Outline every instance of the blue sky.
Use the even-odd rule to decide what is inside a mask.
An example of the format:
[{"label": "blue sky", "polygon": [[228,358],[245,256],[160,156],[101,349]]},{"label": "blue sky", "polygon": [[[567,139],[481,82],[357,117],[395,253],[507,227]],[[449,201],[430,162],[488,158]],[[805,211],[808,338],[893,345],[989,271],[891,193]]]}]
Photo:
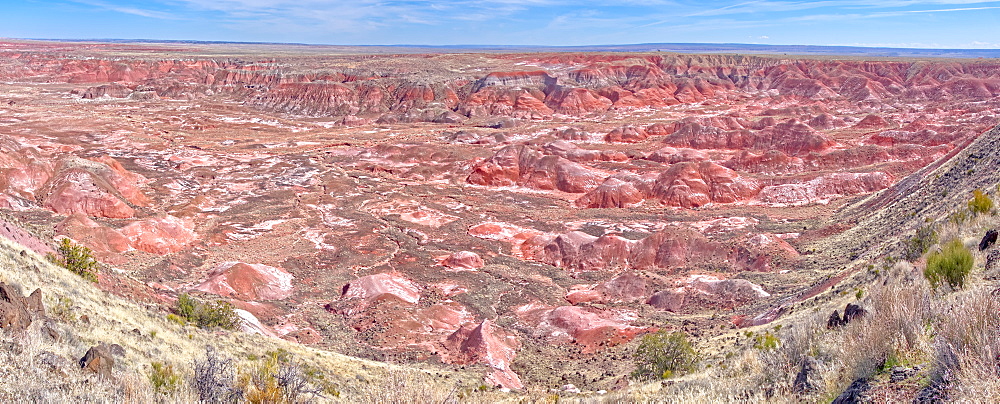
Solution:
[{"label": "blue sky", "polygon": [[669,42],[694,43],[741,43],[959,48],[1000,48],[1000,1],[954,0],[699,1],[691,0],[600,0],[585,2],[554,0],[464,0],[442,1],[315,0],[0,0],[0,37],[21,38],[98,38],[294,42],[328,44],[422,44],[573,45]]}]

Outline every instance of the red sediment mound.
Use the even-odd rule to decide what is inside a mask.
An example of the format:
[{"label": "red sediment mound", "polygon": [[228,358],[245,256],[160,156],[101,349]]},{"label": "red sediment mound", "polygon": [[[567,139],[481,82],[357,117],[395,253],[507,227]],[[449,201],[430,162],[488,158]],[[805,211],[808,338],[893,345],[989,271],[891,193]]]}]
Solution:
[{"label": "red sediment mound", "polygon": [[771,296],[759,286],[749,281],[742,279],[723,279],[716,276],[706,275],[692,275],[687,278],[679,280],[677,286],[656,292],[647,300],[647,304],[665,310],[673,312],[680,312],[689,307],[695,307],[701,309],[706,307],[733,308]]},{"label": "red sediment mound", "polygon": [[597,186],[603,177],[576,163],[557,156],[545,156],[527,146],[518,145],[503,148],[492,157],[474,166],[473,171],[468,178],[468,182],[481,185],[504,186],[518,185],[545,190],[556,190],[573,193],[582,193]]},{"label": "red sediment mound", "polygon": [[132,250],[131,240],[119,231],[99,224],[83,214],[77,213],[67,217],[54,228],[57,235],[65,235],[91,249],[100,256],[111,253],[118,253]]},{"label": "red sediment mound", "polygon": [[240,262],[226,262],[219,265],[210,272],[208,278],[195,289],[223,296],[251,301],[256,300],[278,300],[286,298],[291,295],[293,287],[292,282],[293,276],[289,273],[280,268],[259,264],[248,264]]},{"label": "red sediment mound", "polygon": [[577,88],[559,87],[546,97],[545,101],[555,112],[573,115],[582,115],[594,112],[600,112],[608,110],[612,105],[611,100],[601,96],[591,90],[583,88]]},{"label": "red sediment mound", "polygon": [[484,363],[492,369],[486,379],[498,386],[513,389],[520,389],[524,387],[519,377],[510,367],[520,346],[516,337],[498,326],[490,320],[485,320],[479,324],[467,324],[448,336],[444,343],[445,350],[442,354],[442,358],[446,363],[461,364]]},{"label": "red sediment mound", "polygon": [[609,280],[595,285],[576,287],[568,293],[565,298],[572,304],[576,304],[585,302],[598,303],[609,303],[632,302],[640,301],[646,299],[648,291],[646,279],[630,272],[627,272]]},{"label": "red sediment mound", "polygon": [[607,178],[597,187],[591,190],[574,202],[575,206],[583,208],[623,208],[636,206],[642,203],[650,192],[652,181],[648,181],[634,175],[624,174],[619,174]]},{"label": "red sediment mound", "polygon": [[742,177],[732,170],[711,162],[682,162],[671,166],[658,177],[652,191],[652,196],[660,200],[663,204],[687,208],[697,207],[710,203],[730,203],[751,198],[757,194],[762,186],[755,180]]},{"label": "red sediment mound", "polygon": [[854,129],[871,130],[882,129],[888,127],[889,123],[883,118],[881,116],[870,114],[854,125],[853,126]]},{"label": "red sediment mound", "polygon": [[649,160],[667,164],[674,164],[682,162],[698,162],[708,160],[709,156],[706,152],[698,150],[686,148],[676,148],[667,146],[657,150],[645,157]]},{"label": "red sediment mound", "polygon": [[152,218],[132,223],[120,229],[121,233],[129,238],[131,245],[136,249],[155,254],[166,254],[179,251],[185,248],[197,239],[197,235],[194,230],[194,224],[192,220],[187,218],[179,218],[168,215]]},{"label": "red sediment mound", "polygon": [[554,343],[572,343],[580,346],[583,353],[590,353],[597,352],[602,348],[614,346],[629,342],[637,336],[653,330],[647,328],[628,326],[628,321],[619,314],[610,311],[574,306],[561,306],[554,308],[533,308],[527,307],[522,309],[522,318],[534,324],[534,336],[543,337]]},{"label": "red sediment mound", "polygon": [[723,165],[729,168],[746,172],[773,174],[783,174],[800,172],[805,170],[805,164],[802,158],[789,156],[779,150],[770,150],[758,154],[753,152],[744,150],[740,152],[735,156],[723,163]]},{"label": "red sediment mound", "polygon": [[460,269],[475,269],[482,268],[484,265],[482,258],[476,253],[468,251],[459,251],[448,256],[442,263],[445,267]]},{"label": "red sediment mound", "polygon": [[544,145],[543,150],[546,154],[559,156],[571,161],[576,162],[609,161],[628,161],[628,156],[621,152],[609,150],[597,150],[583,149],[572,143],[561,140]]},{"label": "red sediment mound", "polygon": [[[45,185],[40,196],[43,206],[61,214],[83,213],[92,216],[115,218],[129,218],[135,216],[135,210],[130,204],[141,206],[148,203],[148,199],[137,190],[134,180],[106,164],[77,158],[63,160],[56,173]],[[124,194],[119,186],[125,190]]]},{"label": "red sediment mound", "polygon": [[631,126],[623,126],[613,130],[606,135],[604,139],[606,142],[621,143],[635,143],[643,141],[647,139],[648,135],[644,129]]},{"label": "red sediment mound", "polygon": [[740,270],[763,272],[771,271],[776,264],[788,264],[801,257],[797,250],[783,239],[773,234],[765,233],[747,237],[737,243],[733,253],[733,259]]},{"label": "red sediment mound", "polygon": [[391,296],[408,303],[416,303],[420,298],[420,289],[418,285],[412,281],[399,276],[386,273],[380,273],[359,278],[346,285],[341,299],[361,299],[369,302]]},{"label": "red sediment mound", "polygon": [[798,205],[816,202],[823,202],[837,196],[848,196],[869,193],[889,187],[893,182],[892,177],[882,172],[873,172],[869,173],[832,173],[801,183],[795,183],[769,186],[762,189],[757,197],[763,202],[770,204],[779,204]]},{"label": "red sediment mound", "polygon": [[725,267],[730,265],[729,260],[732,247],[710,240],[695,230],[676,228],[655,233],[640,240],[629,240],[615,234],[606,234],[599,237],[576,231],[559,235],[541,234],[525,241],[521,247],[527,257],[551,265],[576,271],[588,271],[615,268],[651,269],[656,268],[669,270],[682,267]]}]

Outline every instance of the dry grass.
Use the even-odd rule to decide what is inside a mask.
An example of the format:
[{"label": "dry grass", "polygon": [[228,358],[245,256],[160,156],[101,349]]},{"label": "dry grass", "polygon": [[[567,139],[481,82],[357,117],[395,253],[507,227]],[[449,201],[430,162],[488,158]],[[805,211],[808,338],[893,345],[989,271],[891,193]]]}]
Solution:
[{"label": "dry grass", "polygon": [[[355,358],[307,347],[282,340],[238,332],[208,331],[169,321],[164,314],[102,291],[92,284],[28,251],[22,256],[23,247],[0,237],[0,281],[16,285],[26,292],[42,288],[47,311],[56,315],[49,321],[62,335],[59,341],[53,341],[41,329],[43,321],[35,321],[29,329],[22,333],[0,332],[0,361],[8,365],[0,367],[0,402],[196,402],[197,397],[190,388],[194,359],[205,357],[206,347],[212,346],[234,360],[241,369],[248,370],[268,352],[284,351],[298,363],[321,374],[325,384],[337,394],[325,394],[317,401],[356,402],[374,397],[418,397],[417,392],[435,397],[447,397],[457,385],[478,386],[481,381],[481,373],[474,371],[461,373],[399,366]],[[115,358],[115,380],[101,380],[80,370],[76,362],[89,348],[102,342],[121,345],[125,356]],[[170,363],[185,380],[178,389],[167,394],[154,395],[150,377],[153,362]],[[399,384],[384,382],[404,376],[423,379],[418,388],[401,389]]]}]

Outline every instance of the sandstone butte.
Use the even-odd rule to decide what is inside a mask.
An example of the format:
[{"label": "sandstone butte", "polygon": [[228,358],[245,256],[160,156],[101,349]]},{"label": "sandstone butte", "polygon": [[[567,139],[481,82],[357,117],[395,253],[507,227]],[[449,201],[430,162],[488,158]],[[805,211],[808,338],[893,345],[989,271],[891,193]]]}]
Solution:
[{"label": "sandstone butte", "polygon": [[104,263],[123,269],[132,282],[102,275],[100,288],[166,306],[179,293],[196,293],[233,302],[253,332],[391,361],[430,361],[442,366],[479,366],[487,383],[514,389],[565,384],[610,388],[631,370],[621,358],[641,335],[661,329],[720,335],[740,325],[765,322],[784,312],[775,308],[838,274],[837,264],[851,253],[828,257],[816,246],[858,223],[846,208],[870,195],[885,195],[919,179],[993,127],[1000,88],[1000,64],[986,60],[877,60],[718,55],[560,53],[440,55],[284,54],[273,56],[202,45],[153,46],[141,52],[126,43],[112,48],[10,41],[0,48],[0,203],[6,220],[0,234],[43,254],[52,247],[29,234],[28,227],[89,246]]}]

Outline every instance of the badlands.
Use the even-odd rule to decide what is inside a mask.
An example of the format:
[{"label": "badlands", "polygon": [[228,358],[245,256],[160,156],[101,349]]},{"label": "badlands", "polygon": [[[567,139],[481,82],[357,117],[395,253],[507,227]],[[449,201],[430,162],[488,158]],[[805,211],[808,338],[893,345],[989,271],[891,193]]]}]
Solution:
[{"label": "badlands", "polygon": [[[487,384],[512,389],[573,385],[594,391],[628,385],[636,339],[659,330],[680,330],[697,339],[720,341],[855,289],[840,284],[885,252],[870,250],[881,233],[862,226],[870,213],[888,206],[994,127],[1000,102],[1000,63],[990,60],[603,53],[411,53],[405,49],[213,44],[122,44],[11,41],[0,43],[0,189],[4,236],[44,254],[58,237],[68,237],[92,249],[103,265],[99,288],[168,313],[180,293],[228,301],[255,318],[254,332],[357,357],[481,372]],[[708,361],[726,361],[721,352]]]}]

